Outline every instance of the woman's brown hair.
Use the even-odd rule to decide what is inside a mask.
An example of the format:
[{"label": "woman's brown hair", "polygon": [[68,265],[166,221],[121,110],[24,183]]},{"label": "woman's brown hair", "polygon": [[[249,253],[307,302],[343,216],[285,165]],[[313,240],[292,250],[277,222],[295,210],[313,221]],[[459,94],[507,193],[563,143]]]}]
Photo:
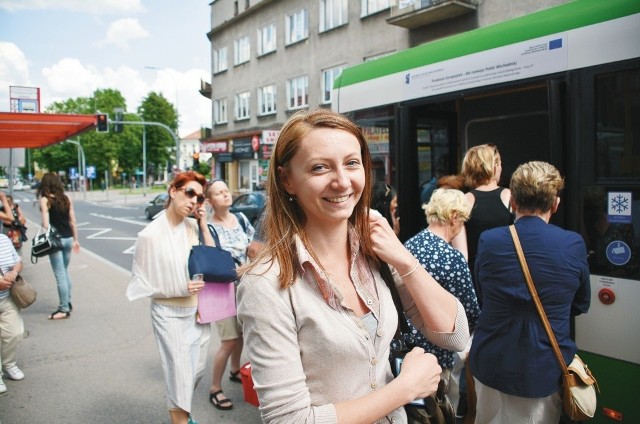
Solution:
[{"label": "woman's brown hair", "polygon": [[52,172],[44,174],[39,187],[36,189],[36,197],[47,197],[49,204],[49,208],[64,211],[69,210],[70,206],[70,202],[64,191],[64,187],[59,176]]}]

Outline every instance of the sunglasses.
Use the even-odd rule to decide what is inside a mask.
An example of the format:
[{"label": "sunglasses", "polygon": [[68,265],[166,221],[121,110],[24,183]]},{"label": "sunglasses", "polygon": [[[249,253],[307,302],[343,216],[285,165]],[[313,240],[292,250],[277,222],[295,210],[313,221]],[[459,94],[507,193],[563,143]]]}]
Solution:
[{"label": "sunglasses", "polygon": [[190,198],[198,197],[197,198],[197,203],[200,204],[204,203],[206,197],[202,194],[197,193],[195,189],[189,187],[187,188],[179,188],[176,190],[183,191],[186,196]]}]

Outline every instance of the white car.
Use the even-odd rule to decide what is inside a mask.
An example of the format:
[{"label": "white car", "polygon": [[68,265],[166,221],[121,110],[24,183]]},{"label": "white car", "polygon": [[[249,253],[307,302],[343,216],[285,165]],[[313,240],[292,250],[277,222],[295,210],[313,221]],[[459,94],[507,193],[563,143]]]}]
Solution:
[{"label": "white car", "polygon": [[16,191],[21,191],[25,189],[25,184],[20,180],[15,180],[13,184],[13,190]]}]

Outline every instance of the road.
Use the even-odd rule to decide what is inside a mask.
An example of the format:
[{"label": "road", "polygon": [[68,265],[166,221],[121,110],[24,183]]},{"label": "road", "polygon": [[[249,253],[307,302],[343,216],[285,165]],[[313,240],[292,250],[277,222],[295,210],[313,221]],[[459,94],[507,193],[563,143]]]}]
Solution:
[{"label": "road", "polygon": [[[130,270],[137,233],[143,229],[149,222],[144,215],[145,203],[154,196],[148,194],[146,197],[137,196],[125,204],[123,199],[114,194],[111,199],[106,199],[106,194],[94,200],[90,199],[84,200],[80,193],[73,193],[77,198],[74,202],[74,208],[78,230],[78,235],[81,247],[90,251],[102,257],[115,265],[125,269]],[[28,191],[14,193],[14,198],[20,205],[25,216],[36,230],[41,221],[40,216],[33,192]]]},{"label": "road", "polygon": [[[144,204],[151,197],[114,195],[107,199],[104,193],[94,193],[85,200],[79,193],[71,193],[78,218],[81,252],[73,256],[69,269],[73,283],[73,314],[68,320],[52,321],[45,319],[58,305],[56,284],[47,258],[43,258],[34,265],[29,262],[30,245],[23,246],[24,269],[22,274],[38,291],[37,301],[22,312],[27,333],[18,351],[18,364],[27,376],[21,381],[5,380],[9,392],[0,395],[0,424],[27,422],[34,424],[65,423],[71,424],[92,423],[169,423],[164,384],[157,348],[151,328],[148,300],[129,302],[124,295],[129,280],[133,246],[136,234],[148,223],[143,214]],[[258,408],[243,401],[243,385],[223,380],[223,390],[235,403],[232,411],[219,411],[209,403],[208,396],[211,379],[211,361],[209,361],[202,381],[196,389],[192,406],[195,419],[201,424],[260,423]],[[40,222],[40,216],[32,192],[14,192],[14,199],[19,203],[29,221],[28,237],[33,238]],[[214,328],[208,355],[212,358],[221,343]]]}]

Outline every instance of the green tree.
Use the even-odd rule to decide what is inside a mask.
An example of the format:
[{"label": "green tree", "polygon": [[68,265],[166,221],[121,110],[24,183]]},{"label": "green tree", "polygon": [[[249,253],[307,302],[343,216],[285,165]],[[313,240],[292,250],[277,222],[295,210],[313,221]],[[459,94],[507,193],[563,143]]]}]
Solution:
[{"label": "green tree", "polygon": [[[157,126],[148,126],[146,140],[148,171],[152,171],[156,178],[160,178],[163,174],[166,164],[170,161],[175,162],[175,149],[176,143],[173,137],[164,128]],[[143,99],[137,113],[143,117],[145,122],[155,122],[164,124],[172,130],[175,134],[177,130],[178,116],[174,107],[161,93],[150,92],[147,97]]]},{"label": "green tree", "polygon": [[[109,184],[121,181],[121,173],[126,173],[128,177],[135,175],[135,170],[143,167],[142,141],[143,125],[123,125],[123,133],[114,133],[112,124],[110,133],[98,133],[94,131],[88,131],[75,138],[81,145],[85,153],[86,165],[96,166],[96,185],[101,184],[106,172],[110,179]],[[53,103],[47,109],[47,113],[84,114],[107,113],[112,121],[115,117],[115,108],[124,109],[124,121],[144,121],[161,123],[176,131],[178,117],[174,107],[160,94],[151,92],[142,102],[136,113],[127,113],[125,99],[119,91],[114,89],[101,89],[95,91],[91,97],[81,97]],[[175,157],[175,140],[163,127],[147,126],[147,173],[155,168],[157,175],[161,176],[168,161]],[[42,168],[54,172],[68,172],[69,168],[78,166],[78,147],[69,143],[60,143],[40,149],[32,149],[32,160]]]}]

